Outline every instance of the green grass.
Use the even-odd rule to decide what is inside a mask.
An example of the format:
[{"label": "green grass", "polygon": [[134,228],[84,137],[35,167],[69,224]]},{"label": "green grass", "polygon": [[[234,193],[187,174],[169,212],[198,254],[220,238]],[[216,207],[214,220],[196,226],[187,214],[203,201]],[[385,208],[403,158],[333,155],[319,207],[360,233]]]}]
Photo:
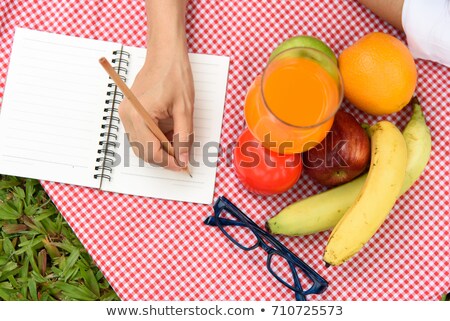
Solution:
[{"label": "green grass", "polygon": [[120,300],[117,296],[67,223],[50,200],[37,180],[0,175],[0,300]]}]

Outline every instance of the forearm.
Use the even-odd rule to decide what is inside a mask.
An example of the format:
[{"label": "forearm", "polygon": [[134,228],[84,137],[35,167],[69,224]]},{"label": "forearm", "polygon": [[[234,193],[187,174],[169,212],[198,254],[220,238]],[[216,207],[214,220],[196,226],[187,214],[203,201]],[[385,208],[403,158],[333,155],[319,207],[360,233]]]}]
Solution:
[{"label": "forearm", "polygon": [[146,9],[148,30],[147,35],[147,47],[152,47],[152,50],[163,51],[170,51],[185,45],[186,41],[185,26],[186,5],[188,0],[146,0]]},{"label": "forearm", "polygon": [[381,18],[385,20],[391,24],[399,30],[403,30],[402,23],[402,9],[404,0],[357,0],[362,4],[368,8]]}]

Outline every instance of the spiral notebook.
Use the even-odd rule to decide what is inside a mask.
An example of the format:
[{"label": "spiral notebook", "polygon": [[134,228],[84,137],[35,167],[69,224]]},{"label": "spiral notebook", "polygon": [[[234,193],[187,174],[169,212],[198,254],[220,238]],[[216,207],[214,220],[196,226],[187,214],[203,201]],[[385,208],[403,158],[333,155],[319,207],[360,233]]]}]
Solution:
[{"label": "spiral notebook", "polygon": [[114,192],[166,199],[208,204],[212,202],[215,181],[216,169],[229,63],[229,57],[195,54],[188,54],[193,71],[195,90],[194,133],[199,146],[193,148],[191,159],[199,165],[190,167],[192,178],[182,172],[173,172],[143,162],[133,154],[120,121],[117,108],[124,97],[99,64],[98,59],[103,56],[107,58],[130,87],[145,58],[146,49],[126,46],[117,43],[60,35],[26,29],[16,28],[0,116],[0,173],[78,185]]}]

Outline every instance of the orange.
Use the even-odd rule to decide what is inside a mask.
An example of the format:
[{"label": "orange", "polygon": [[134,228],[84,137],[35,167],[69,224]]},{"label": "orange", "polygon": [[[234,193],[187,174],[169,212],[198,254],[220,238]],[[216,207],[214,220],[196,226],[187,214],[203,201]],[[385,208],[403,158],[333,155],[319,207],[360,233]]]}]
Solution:
[{"label": "orange", "polygon": [[414,60],[406,45],[392,35],[376,32],[363,37],[342,52],[338,60],[340,70],[343,80],[345,97],[358,108],[368,113],[375,115],[389,114],[401,110],[410,100],[414,92],[417,81],[417,73]]}]

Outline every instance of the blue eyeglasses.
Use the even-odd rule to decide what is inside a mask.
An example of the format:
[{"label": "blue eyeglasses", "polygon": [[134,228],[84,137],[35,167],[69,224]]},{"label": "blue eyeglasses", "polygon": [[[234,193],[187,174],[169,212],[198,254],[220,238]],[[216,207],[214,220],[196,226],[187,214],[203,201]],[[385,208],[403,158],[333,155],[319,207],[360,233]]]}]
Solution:
[{"label": "blue eyeglasses", "polygon": [[[293,253],[274,237],[269,233],[259,227],[246,215],[226,198],[222,196],[219,197],[214,206],[214,215],[207,217],[204,223],[211,226],[217,226],[227,238],[240,248],[246,251],[250,251],[260,247],[266,251],[268,255],[266,264],[269,271],[276,279],[295,293],[295,297],[297,301],[306,301],[306,296],[312,294],[319,294],[324,292],[328,285],[327,281]],[[299,278],[298,269],[303,273],[311,284],[307,290],[303,290]],[[227,214],[232,218],[227,218]]]}]

